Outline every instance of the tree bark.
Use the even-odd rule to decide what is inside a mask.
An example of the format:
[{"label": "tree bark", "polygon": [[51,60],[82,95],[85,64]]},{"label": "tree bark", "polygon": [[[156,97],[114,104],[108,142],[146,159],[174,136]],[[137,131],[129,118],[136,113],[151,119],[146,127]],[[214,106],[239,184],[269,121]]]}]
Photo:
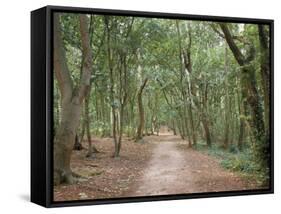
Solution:
[{"label": "tree bark", "polygon": [[207,82],[203,90],[202,100],[202,104],[203,106],[201,112],[202,122],[205,132],[205,136],[208,148],[212,146],[212,142],[210,128],[210,124],[209,119],[207,106],[208,104],[208,85]]},{"label": "tree bark", "polygon": [[136,140],[137,141],[141,140],[143,136],[144,124],[145,123],[144,112],[142,100],[142,94],[145,87],[148,81],[148,78],[145,78],[138,92],[137,96],[138,102],[139,118],[139,124],[137,129],[137,133]]},{"label": "tree bark", "polygon": [[126,53],[122,53],[121,56],[121,66],[119,70],[119,76],[120,88],[119,92],[120,110],[119,117],[120,123],[118,131],[119,131],[118,136],[119,134],[117,145],[117,147],[115,147],[115,151],[114,156],[115,158],[119,157],[122,144],[122,139],[124,124],[124,113],[125,107],[127,103],[128,97],[128,93],[127,89],[128,85],[127,64],[127,57]]},{"label": "tree bark", "polygon": [[[195,87],[194,86],[192,81],[190,81],[190,75],[192,72],[192,63],[191,52],[192,40],[191,29],[188,25],[187,27],[188,31],[188,42],[187,47],[185,51],[182,47],[181,40],[181,32],[180,30],[178,20],[176,23],[178,39],[179,41],[179,58],[181,62],[180,68],[181,72],[181,88],[184,101],[185,105],[186,110],[187,108],[188,116],[188,117],[186,113],[186,118],[188,118],[188,122],[186,125],[189,124],[189,129],[190,127],[191,131],[187,130],[187,132],[189,140],[189,146],[195,145],[197,144],[197,140],[196,131],[194,125],[192,106],[193,101],[191,89]],[[187,86],[188,87],[184,87],[183,79],[185,76],[185,82]],[[186,103],[188,99],[189,103]]]},{"label": "tree bark", "polygon": [[251,125],[253,134],[255,141],[255,150],[257,158],[262,160],[263,164],[267,165],[268,159],[268,140],[265,134],[265,129],[263,117],[263,111],[260,96],[258,92],[255,72],[255,68],[252,62],[255,57],[255,49],[252,43],[250,47],[248,53],[243,55],[235,43],[226,23],[220,23],[220,26],[225,36],[225,38],[236,60],[241,67],[241,74],[240,72],[241,78],[242,88],[246,96],[247,103],[251,109]]},{"label": "tree bark", "polygon": [[176,137],[177,133],[175,123],[174,119],[173,121],[172,119],[172,127],[173,135],[175,135]]},{"label": "tree bark", "polygon": [[73,183],[74,180],[72,174],[70,163],[72,151],[75,141],[75,137],[79,124],[80,119],[82,102],[89,87],[92,67],[92,56],[89,39],[87,20],[87,15],[80,15],[79,18],[80,24],[81,42],[83,58],[83,69],[79,85],[74,89],[68,66],[67,67],[65,52],[60,26],[59,15],[55,13],[54,18],[54,67],[55,73],[62,96],[62,102],[61,121],[54,139],[54,186],[63,183]]},{"label": "tree bark", "polygon": [[269,118],[270,114],[269,109],[270,105],[269,101],[270,85],[269,87],[270,80],[269,53],[268,36],[266,32],[265,27],[264,25],[259,25],[258,27],[259,33],[260,53],[260,70],[262,79],[262,83],[264,104],[264,111],[265,129],[266,133],[269,137]]},{"label": "tree bark", "polygon": [[227,44],[225,44],[225,66],[224,64],[225,72],[225,81],[224,85],[225,89],[225,98],[224,107],[225,125],[224,140],[223,144],[224,149],[227,149],[229,144],[229,138],[230,114],[230,102],[229,91],[228,86],[229,88],[228,81],[228,63],[227,48]]},{"label": "tree bark", "polygon": [[88,151],[86,155],[86,157],[91,158],[95,158],[95,153],[98,153],[98,151],[92,143],[91,134],[90,124],[89,107],[89,103],[90,93],[91,89],[89,89],[87,96],[85,98],[85,118],[84,120],[86,133],[87,137],[88,145]]},{"label": "tree bark", "polygon": [[[238,95],[238,100],[240,99],[240,102],[238,106],[239,110],[240,120],[239,132],[238,143],[238,147],[239,151],[242,151],[245,144],[245,138],[244,140],[246,124],[248,116],[249,115],[248,111],[248,107],[246,99],[246,91],[245,87],[241,84],[241,89],[240,91],[241,95],[241,99]],[[240,76],[240,78],[241,82],[242,80]]]},{"label": "tree bark", "polygon": [[[239,151],[242,151],[244,146],[244,141],[245,125],[245,120],[244,118],[240,116],[240,120],[239,131],[238,143],[238,147]],[[244,107],[239,107],[242,108]],[[240,114],[241,116],[241,113]]]},{"label": "tree bark", "polygon": [[113,67],[112,56],[111,39],[110,34],[109,17],[105,16],[104,18],[106,30],[107,46],[107,57],[109,70],[110,88],[110,99],[111,105],[112,123],[112,132],[115,148],[118,148],[117,133],[117,120],[116,105],[114,97],[114,84]]},{"label": "tree bark", "polygon": [[210,148],[212,144],[210,131],[209,127],[209,123],[207,119],[205,118],[203,118],[202,121],[203,127],[205,132],[205,136],[208,148],[209,146]]},{"label": "tree bark", "polygon": [[82,143],[79,141],[79,138],[77,134],[75,136],[75,142],[73,150],[78,150],[78,151],[83,149]]}]

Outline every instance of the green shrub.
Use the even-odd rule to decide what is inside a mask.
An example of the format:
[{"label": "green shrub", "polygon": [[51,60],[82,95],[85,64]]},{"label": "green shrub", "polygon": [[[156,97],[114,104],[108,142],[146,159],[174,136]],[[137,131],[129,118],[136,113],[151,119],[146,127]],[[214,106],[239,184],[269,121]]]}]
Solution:
[{"label": "green shrub", "polygon": [[261,167],[261,166],[254,153],[252,148],[245,148],[241,153],[238,149],[236,145],[230,145],[226,151],[223,147],[218,144],[213,143],[212,147],[208,148],[205,142],[200,141],[194,148],[197,150],[206,152],[209,155],[217,158],[220,160],[220,164],[225,168],[232,171],[239,172],[248,177],[254,178],[259,185],[264,185],[268,182],[269,178],[269,171],[268,167]]}]

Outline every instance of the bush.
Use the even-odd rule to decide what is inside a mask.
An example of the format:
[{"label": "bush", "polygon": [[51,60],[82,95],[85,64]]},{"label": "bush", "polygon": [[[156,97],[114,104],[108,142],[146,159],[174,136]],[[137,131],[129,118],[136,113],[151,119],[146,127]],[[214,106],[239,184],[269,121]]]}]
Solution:
[{"label": "bush", "polygon": [[238,149],[236,145],[230,145],[228,149],[226,150],[221,147],[217,144],[213,144],[211,148],[206,147],[206,142],[199,142],[194,149],[206,152],[208,155],[213,156],[219,159],[221,166],[229,170],[239,172],[248,177],[250,177],[256,180],[259,185],[264,185],[268,182],[269,178],[269,171],[268,167],[261,167],[259,160],[256,159],[252,148],[245,148],[241,153]]},{"label": "bush", "polygon": [[245,173],[251,173],[251,174],[257,171],[257,167],[255,163],[253,161],[250,154],[246,152],[240,152],[242,153],[238,153],[235,155],[228,155],[230,156],[221,161],[221,165],[225,168],[229,169],[233,171],[237,171]]},{"label": "bush", "polygon": [[228,146],[230,147],[228,149],[230,153],[234,153],[235,154],[239,153],[239,150],[236,145],[232,144]]}]

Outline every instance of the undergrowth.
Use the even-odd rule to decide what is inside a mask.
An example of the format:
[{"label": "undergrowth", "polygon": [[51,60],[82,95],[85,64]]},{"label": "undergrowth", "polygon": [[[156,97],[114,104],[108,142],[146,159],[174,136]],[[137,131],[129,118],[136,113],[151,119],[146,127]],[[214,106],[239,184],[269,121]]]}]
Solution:
[{"label": "undergrowth", "polygon": [[207,147],[205,142],[199,141],[194,149],[205,152],[209,155],[217,158],[220,162],[221,166],[227,169],[235,172],[239,172],[243,177],[250,179],[254,179],[258,185],[263,186],[267,185],[269,178],[269,168],[261,168],[259,162],[255,161],[253,153],[251,148],[245,148],[240,152],[236,145],[230,145],[227,150],[221,146],[217,144],[213,144],[212,147]]}]

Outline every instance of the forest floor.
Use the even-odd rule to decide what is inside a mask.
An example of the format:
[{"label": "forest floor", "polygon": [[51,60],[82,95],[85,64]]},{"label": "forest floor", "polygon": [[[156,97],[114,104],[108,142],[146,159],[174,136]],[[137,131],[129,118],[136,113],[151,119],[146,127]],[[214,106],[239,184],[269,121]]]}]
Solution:
[{"label": "forest floor", "polygon": [[54,187],[54,201],[56,201],[108,198],[138,196],[159,195],[189,193],[231,191],[251,189],[255,189],[259,188],[254,181],[245,179],[238,174],[224,169],[219,165],[219,160],[206,154],[188,147],[188,143],[178,136],[174,136],[169,133],[163,133],[158,136],[149,136],[145,137],[145,143],[136,143],[132,140],[125,138],[122,145],[120,158],[116,159],[112,158],[112,154],[114,150],[114,146],[111,138],[96,138],[93,142],[96,147],[100,152],[94,160],[85,158],[87,150],[77,151],[73,151],[71,166],[74,172],[82,176],[76,184],[70,185],[62,185]]}]

